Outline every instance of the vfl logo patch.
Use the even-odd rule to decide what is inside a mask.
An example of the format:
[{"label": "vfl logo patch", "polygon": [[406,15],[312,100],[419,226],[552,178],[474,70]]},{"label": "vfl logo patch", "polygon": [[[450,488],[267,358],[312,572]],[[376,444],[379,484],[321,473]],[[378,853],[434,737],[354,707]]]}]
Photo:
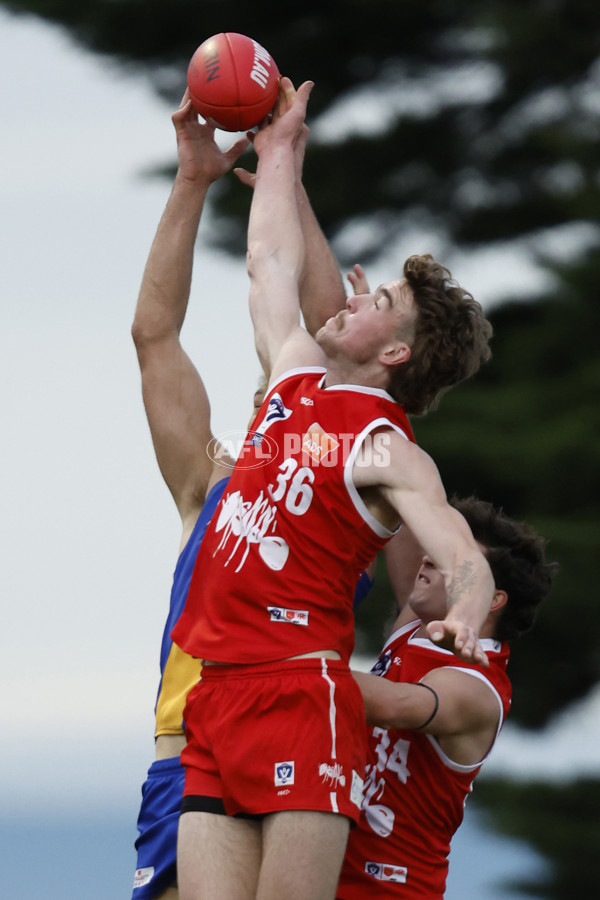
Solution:
[{"label": "vfl logo patch", "polygon": [[275,786],[281,786],[294,784],[295,765],[295,761],[288,761],[284,762],[275,763],[274,772],[274,782]]},{"label": "vfl logo patch", "polygon": [[406,883],[407,868],[390,864],[380,863],[367,861],[365,864],[365,872],[372,877],[380,881],[399,883]]},{"label": "vfl logo patch", "polygon": [[275,392],[268,402],[267,410],[262,420],[253,433],[250,442],[256,446],[260,446],[262,442],[262,438],[265,433],[272,424],[277,421],[285,420],[291,416],[293,410],[286,408],[278,392]]},{"label": "vfl logo patch", "polygon": [[270,615],[270,621],[286,622],[286,623],[302,625],[308,626],[309,615],[308,611],[288,609],[281,607],[272,607],[270,606],[266,608]]},{"label": "vfl logo patch", "polygon": [[154,867],[147,867],[136,870],[135,874],[133,887],[134,889],[142,887],[148,884],[152,878],[154,874]]},{"label": "vfl logo patch", "polygon": [[329,434],[315,421],[308,429],[302,439],[302,448],[315,462],[320,463],[330,454],[334,452],[339,447],[339,443],[336,438]]}]

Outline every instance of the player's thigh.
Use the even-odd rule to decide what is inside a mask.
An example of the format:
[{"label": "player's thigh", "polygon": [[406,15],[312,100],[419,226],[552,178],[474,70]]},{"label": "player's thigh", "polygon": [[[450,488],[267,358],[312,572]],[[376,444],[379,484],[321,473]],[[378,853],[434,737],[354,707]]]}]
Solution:
[{"label": "player's thigh", "polygon": [[288,811],[267,816],[263,821],[263,858],[256,900],[280,900],[284,897],[288,900],[334,900],[338,881],[349,833],[350,821],[347,817],[333,813],[308,811]]},{"label": "player's thigh", "polygon": [[225,900],[230,897],[239,900],[255,900],[261,857],[261,822],[202,812],[185,812],[180,817],[177,847],[177,865],[179,896],[180,900]]}]

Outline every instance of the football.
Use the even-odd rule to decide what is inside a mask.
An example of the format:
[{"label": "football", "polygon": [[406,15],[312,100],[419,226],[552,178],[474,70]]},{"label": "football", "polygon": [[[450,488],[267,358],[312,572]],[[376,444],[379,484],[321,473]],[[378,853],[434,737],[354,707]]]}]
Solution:
[{"label": "football", "polygon": [[244,131],[253,128],[273,109],[278,93],[279,71],[269,52],[252,38],[236,33],[220,33],[209,38],[200,45],[190,60],[187,75],[187,83],[191,101],[195,109],[209,122],[222,130],[231,132]]}]

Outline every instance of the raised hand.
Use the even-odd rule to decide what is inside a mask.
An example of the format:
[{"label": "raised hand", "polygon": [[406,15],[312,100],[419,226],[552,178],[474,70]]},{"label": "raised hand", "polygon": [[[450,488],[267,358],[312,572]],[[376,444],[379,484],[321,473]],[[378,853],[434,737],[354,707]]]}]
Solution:
[{"label": "raised hand", "polygon": [[437,645],[452,652],[459,658],[472,663],[477,663],[485,667],[489,665],[488,658],[481,646],[476,631],[458,618],[453,618],[451,610],[445,620],[431,621],[427,626],[427,631],[430,638]]},{"label": "raised hand", "polygon": [[190,182],[212,183],[232,168],[237,160],[250,143],[249,137],[245,136],[235,141],[229,149],[222,151],[214,139],[215,127],[199,119],[186,90],[179,108],[171,117],[176,133],[179,162],[179,176]]},{"label": "raised hand", "polygon": [[306,81],[296,90],[290,79],[286,77],[281,77],[278,98],[271,117],[261,123],[253,141],[256,151],[259,156],[266,148],[276,144],[287,143],[294,145],[300,136],[305,124],[306,109],[313,82]]},{"label": "raised hand", "polygon": [[[306,144],[309,132],[308,126],[304,124],[301,129],[299,134],[295,141],[294,146],[295,176],[297,182],[301,182],[303,166]],[[248,170],[241,167],[237,167],[232,170],[241,183],[249,187],[254,188],[256,175]],[[248,133],[249,141],[253,141],[254,137],[254,133]]]}]

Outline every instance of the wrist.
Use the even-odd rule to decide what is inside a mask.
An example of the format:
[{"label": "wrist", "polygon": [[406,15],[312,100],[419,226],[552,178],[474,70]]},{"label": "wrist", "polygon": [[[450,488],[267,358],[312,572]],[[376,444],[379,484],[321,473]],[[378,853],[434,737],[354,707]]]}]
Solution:
[{"label": "wrist", "polygon": [[205,177],[200,177],[190,178],[178,172],[175,178],[173,186],[173,193],[177,196],[186,201],[195,205],[203,203],[212,181]]},{"label": "wrist", "polygon": [[193,175],[188,175],[179,168],[176,173],[174,184],[190,191],[194,191],[206,193],[208,189],[215,179],[211,178],[207,173],[199,172]]}]

